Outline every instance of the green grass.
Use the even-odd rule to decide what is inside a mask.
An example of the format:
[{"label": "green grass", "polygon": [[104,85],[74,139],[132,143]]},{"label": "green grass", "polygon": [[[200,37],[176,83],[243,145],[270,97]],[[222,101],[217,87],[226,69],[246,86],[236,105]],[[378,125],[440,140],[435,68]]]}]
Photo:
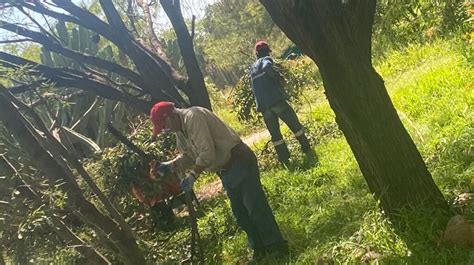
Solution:
[{"label": "green grass", "polygon": [[[396,233],[389,221],[384,218],[376,201],[370,193],[351,151],[334,122],[334,115],[327,102],[321,100],[321,96],[310,95],[312,100],[311,108],[305,108],[303,117],[314,141],[317,145],[315,149],[321,158],[319,167],[289,172],[275,166],[274,154],[257,151],[262,170],[262,181],[280,227],[290,246],[291,254],[288,260],[283,261],[265,260],[262,264],[286,263],[291,264],[314,264],[318,259],[339,264],[358,264],[362,263],[381,264],[474,264],[474,251],[441,245],[437,247],[440,232],[435,223],[436,217],[427,219],[422,209],[412,209],[402,214],[401,218],[409,218],[403,231]],[[463,192],[474,191],[473,141],[474,137],[474,100],[473,91],[474,69],[462,55],[461,50],[454,41],[441,41],[427,45],[410,46],[404,51],[393,51],[377,64],[377,68],[386,82],[387,88],[404,123],[423,156],[437,184],[447,199],[452,202],[455,196]],[[199,221],[200,230],[207,249],[206,256],[209,264],[233,264],[245,262],[252,255],[246,248],[245,234],[237,229],[228,201],[223,195],[202,208],[202,216]],[[461,209],[468,218],[474,220],[474,202],[467,208]],[[294,140],[290,140],[290,149],[295,153],[296,144]],[[287,134],[287,139],[293,139],[291,135]],[[256,147],[263,148],[263,142]],[[296,161],[301,158],[296,154]]]}]

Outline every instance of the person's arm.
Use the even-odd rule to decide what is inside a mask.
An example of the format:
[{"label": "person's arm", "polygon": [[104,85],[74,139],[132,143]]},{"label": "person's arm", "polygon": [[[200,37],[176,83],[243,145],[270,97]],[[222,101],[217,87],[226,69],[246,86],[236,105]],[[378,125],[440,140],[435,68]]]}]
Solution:
[{"label": "person's arm", "polygon": [[264,71],[273,78],[278,78],[280,74],[275,70],[273,61],[272,59],[267,57],[268,58],[264,58],[262,62],[262,70]]},{"label": "person's arm", "polygon": [[273,61],[271,58],[264,58],[263,63],[262,61],[263,65],[262,68],[264,72],[268,74],[271,78],[275,79],[282,87],[286,86],[286,81],[282,74],[275,69]]}]

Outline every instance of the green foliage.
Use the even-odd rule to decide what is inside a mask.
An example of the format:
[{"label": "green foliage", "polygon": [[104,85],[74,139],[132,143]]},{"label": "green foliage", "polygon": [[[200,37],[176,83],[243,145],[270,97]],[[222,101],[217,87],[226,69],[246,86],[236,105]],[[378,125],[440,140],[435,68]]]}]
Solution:
[{"label": "green foliage", "polygon": [[[289,98],[289,101],[297,105],[302,104],[302,97],[303,92],[312,91],[322,86],[317,68],[309,58],[305,57],[300,59],[285,61],[287,60],[275,60],[276,67],[286,80],[286,84],[284,88]],[[252,91],[250,76],[248,72],[247,72],[233,89],[231,93],[231,100],[233,109],[238,118],[241,122],[250,122],[254,124],[260,123],[260,119],[259,115],[256,111],[255,102]]]},{"label": "green foliage", "polygon": [[435,1],[425,0],[418,1],[402,0],[392,1],[385,0],[377,2],[377,9],[374,27],[374,46],[377,51],[384,50],[392,46],[397,46],[402,47],[411,42],[416,42],[429,41],[438,37],[449,37],[458,36],[469,30],[472,26],[465,22],[469,16],[467,12],[472,3],[468,1],[462,0]]},{"label": "green foliage", "polygon": [[239,79],[245,72],[246,67],[251,64],[254,58],[254,45],[257,40],[264,39],[269,42],[275,54],[279,54],[291,43],[273,22],[271,18],[262,5],[256,0],[243,1],[237,0],[225,0],[209,6],[203,19],[197,25],[198,32],[201,32],[196,41],[196,46],[202,46],[207,59],[207,65],[206,70],[209,75],[218,88],[222,88],[235,85]]},{"label": "green foliage", "polygon": [[[408,209],[400,215],[410,225],[397,232],[383,215],[368,189],[350,149],[334,121],[334,114],[326,102],[321,102],[321,82],[313,63],[305,57],[301,60],[280,62],[280,66],[289,84],[288,90],[296,107],[308,108],[303,100],[310,98],[315,106],[310,108],[304,124],[320,158],[319,168],[303,168],[298,143],[289,132],[285,136],[297,167],[292,173],[277,167],[274,149],[262,142],[256,151],[262,171],[262,181],[279,224],[290,245],[291,254],[288,264],[311,264],[323,259],[328,262],[354,264],[366,263],[401,264],[474,264],[474,251],[438,245],[441,226],[435,214],[427,220],[423,209]],[[377,53],[389,51],[394,45],[405,49],[388,52],[377,58],[376,67],[383,77],[402,121],[420,150],[437,184],[449,202],[455,202],[455,197],[461,193],[474,191],[474,153],[472,143],[474,138],[473,53],[472,13],[464,12],[472,7],[459,0],[441,1],[379,1],[374,32],[374,47]],[[206,18],[197,25],[196,46],[206,54],[207,70],[219,88],[234,84],[253,60],[253,46],[256,39],[268,39],[276,55],[290,43],[273,23],[257,0],[247,1],[226,0],[208,8]],[[189,257],[189,231],[183,218],[172,234],[153,229],[153,212],[129,195],[131,183],[147,186],[148,165],[144,160],[120,145],[106,150],[88,163],[87,168],[131,226],[150,263],[177,263]],[[78,254],[71,248],[56,249],[60,242],[47,228],[48,221],[43,208],[26,208],[2,177],[0,183],[8,189],[1,201],[8,201],[10,209],[0,212],[0,227],[1,239],[13,243],[4,246],[7,254],[19,263],[26,263],[30,256],[34,263],[83,263]],[[203,204],[199,208],[199,228],[205,249],[206,262],[212,264],[241,264],[249,259],[244,233],[237,228],[229,203],[223,195]],[[229,96],[213,87],[210,91],[215,112],[242,133],[254,130],[258,121],[248,76],[244,76]],[[56,30],[62,41],[74,50],[99,56],[114,61],[114,49],[102,41],[95,47],[87,30],[59,23]],[[134,119],[135,130],[131,134],[132,141],[145,151],[165,160],[171,158],[174,140],[168,135],[151,144],[144,143],[151,133],[149,123]],[[0,152],[19,159],[19,167],[26,176],[33,176],[39,185],[43,185],[40,174],[28,167],[30,163],[5,128],[0,126]],[[112,102],[105,102],[97,115],[84,130],[90,132],[91,127],[104,133],[105,122],[113,112],[116,121],[124,116],[124,109]],[[74,121],[94,101],[92,96],[83,102],[54,103],[55,110],[67,109],[61,117],[64,122]],[[59,67],[81,67],[67,59],[43,50],[40,59],[47,65]],[[65,196],[53,189],[44,191],[49,200],[60,209]],[[99,239],[89,230],[74,226],[74,232],[93,245]],[[22,50],[10,45],[9,49],[28,54],[29,58],[39,62],[38,45]],[[474,207],[473,203],[466,206],[453,208],[474,221]],[[448,41],[441,37],[456,35],[459,39]],[[176,49],[176,42],[165,45],[168,50]],[[172,61],[179,66],[179,56],[172,55]],[[150,186],[146,194],[158,192]],[[262,263],[274,264],[278,261],[266,260]],[[88,198],[95,203],[96,198],[90,194]],[[425,41],[432,44],[410,44]],[[235,112],[243,124],[237,123]],[[113,256],[108,258],[119,264]]]},{"label": "green foliage", "polygon": [[[158,182],[150,181],[148,160],[134,153],[123,145],[119,144],[115,147],[104,149],[102,153],[87,162],[87,169],[95,178],[96,182],[123,216],[138,236],[138,242],[145,251],[147,259],[153,263],[169,258],[173,259],[177,254],[173,250],[163,249],[160,240],[168,244],[182,244],[181,240],[186,239],[187,235],[186,231],[183,227],[185,220],[175,220],[175,229],[184,231],[182,232],[176,231],[175,237],[162,230],[164,221],[160,215],[156,213],[154,209],[139,202],[131,193],[132,185],[139,188],[144,194],[147,199],[157,196],[161,191],[161,187]],[[168,160],[174,157],[175,140],[172,134],[161,134],[155,142],[149,142],[152,132],[152,124],[147,120],[136,120],[135,128],[128,137],[131,141],[147,154],[152,154],[158,162]]]},{"label": "green foliage", "polygon": [[[472,92],[474,76],[473,66],[459,53],[460,47],[455,43],[438,42],[432,45],[424,46],[417,45],[408,49],[413,55],[425,54],[416,65],[417,74],[408,82],[399,82],[393,85],[393,97],[396,107],[403,112],[404,121],[408,129],[420,143],[420,150],[433,174],[439,178],[440,188],[451,196],[471,190],[474,184],[469,178],[473,171],[473,156],[470,151],[472,140],[474,136],[474,109],[474,96]],[[401,56],[395,52],[395,57]],[[405,62],[412,59],[408,58]]]},{"label": "green foliage", "polygon": [[216,115],[227,123],[234,130],[241,135],[248,135],[255,131],[256,129],[262,127],[251,123],[244,123],[240,122],[235,112],[233,111],[231,89],[221,90],[219,89],[212,83],[207,80],[206,84],[213,109],[213,111]]},{"label": "green foliage", "polygon": [[[149,197],[156,196],[160,191],[160,184],[149,180],[149,161],[148,161],[121,144],[115,147],[106,149],[97,160],[99,163],[96,162],[88,165],[95,171],[97,175],[102,177],[101,181],[101,185],[107,188],[107,192],[111,197],[113,201],[129,194],[131,186],[134,185],[138,187]],[[129,139],[145,152],[154,156],[158,162],[162,161],[166,161],[172,158],[175,142],[172,134],[161,134],[154,143],[146,143],[150,137],[152,125],[147,122],[143,122],[136,130],[132,132]]]}]

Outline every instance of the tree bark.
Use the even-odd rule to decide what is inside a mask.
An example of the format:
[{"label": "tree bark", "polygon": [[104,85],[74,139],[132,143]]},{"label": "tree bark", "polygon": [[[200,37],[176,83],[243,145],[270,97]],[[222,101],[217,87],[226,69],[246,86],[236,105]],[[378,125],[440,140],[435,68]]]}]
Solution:
[{"label": "tree bark", "polygon": [[158,39],[154,30],[154,26],[149,6],[148,1],[142,0],[137,0],[136,2],[142,9],[144,14],[144,18],[146,26],[145,28],[151,43],[151,49],[156,58],[155,58],[160,64],[164,71],[168,73],[172,78],[175,84],[190,98],[189,91],[186,86],[187,79],[176,71],[172,66],[169,59],[164,50],[161,43]]},{"label": "tree bark", "polygon": [[75,181],[73,173],[69,169],[53,150],[44,149],[46,144],[42,138],[18,111],[15,107],[4,94],[4,87],[0,92],[0,119],[8,130],[15,136],[19,143],[35,164],[35,166],[45,174],[49,178],[52,183],[61,182],[65,184],[58,186],[67,194],[66,205],[67,207],[76,211],[83,217],[85,222],[91,225],[99,233],[106,233],[118,250],[124,263],[129,264],[145,264],[145,259],[134,238],[130,238],[124,231],[119,229],[116,223],[106,216],[101,213],[95,206],[85,199],[81,190]]},{"label": "tree bark", "polygon": [[[76,5],[71,1],[51,0],[57,6],[54,10],[40,1],[14,1],[11,6],[18,8],[23,14],[27,10],[62,21],[74,24],[95,32],[115,44],[121,52],[129,57],[135,66],[136,72],[114,63],[69,49],[61,45],[53,35],[46,33],[33,31],[4,21],[0,21],[0,27],[23,36],[28,36],[33,41],[41,44],[45,49],[72,59],[82,64],[97,67],[103,70],[115,73],[131,81],[139,88],[144,91],[143,95],[150,95],[151,100],[150,105],[157,101],[165,100],[174,102],[178,107],[185,107],[189,105],[198,105],[211,108],[210,102],[203,76],[196,59],[191,38],[184,22],[179,5],[171,5],[170,10],[173,14],[171,18],[177,29],[178,40],[189,78],[187,79],[179,74],[171,65],[162,50],[153,31],[153,26],[149,12],[145,12],[148,34],[152,33],[151,38],[153,44],[151,49],[144,45],[129,32],[111,0],[99,0],[100,5],[107,19],[108,24],[87,10]],[[75,82],[69,82],[53,74],[50,78],[52,82],[61,83],[56,79],[73,87]],[[188,101],[180,94],[179,89],[188,97]],[[82,82],[80,89],[84,89],[84,82]],[[37,23],[31,15],[32,22]],[[143,11],[150,11],[147,7]],[[140,2],[143,8],[144,3]],[[144,112],[148,113],[149,109]]]},{"label": "tree bark", "polygon": [[181,10],[179,0],[159,0],[162,6],[173,26],[173,28],[177,36],[177,40],[189,80],[190,92],[191,95],[190,100],[191,105],[201,106],[211,110],[211,105],[208,94],[203,75],[198,63],[194,50],[193,41],[185,23]]},{"label": "tree bark", "polygon": [[435,184],[418,150],[400,120],[387,92],[383,80],[371,65],[371,34],[376,2],[375,0],[349,0],[344,5],[344,1],[324,0],[304,0],[300,1],[288,0],[275,1],[267,0],[260,0],[277,24],[319,67],[328,100],[336,115],[336,121],[344,134],[353,152],[372,193],[380,200],[383,210],[391,216],[403,207],[423,204],[435,208],[446,208],[446,203],[443,196]]}]

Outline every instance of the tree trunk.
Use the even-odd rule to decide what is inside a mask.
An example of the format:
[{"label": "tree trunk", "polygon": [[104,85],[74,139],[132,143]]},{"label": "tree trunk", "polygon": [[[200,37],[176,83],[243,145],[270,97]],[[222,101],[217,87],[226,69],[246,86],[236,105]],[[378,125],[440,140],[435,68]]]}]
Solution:
[{"label": "tree trunk", "polygon": [[435,184],[419,152],[400,120],[387,92],[383,80],[373,68],[371,60],[371,33],[376,2],[375,0],[349,0],[345,1],[323,0],[304,0],[300,1],[284,0],[278,1],[260,0],[280,28],[309,56],[316,62],[320,70],[328,100],[336,115],[336,121],[344,134],[353,152],[372,193],[380,200],[383,210],[391,216],[403,207],[423,204],[435,208],[446,208],[446,203],[441,193]]},{"label": "tree trunk", "polygon": [[190,104],[204,107],[211,110],[211,105],[208,94],[203,75],[198,63],[194,50],[193,41],[185,23],[181,10],[179,0],[159,0],[162,6],[173,26],[173,28],[177,36],[177,40],[189,80],[188,81],[190,88]]},{"label": "tree trunk", "polygon": [[84,197],[82,192],[75,181],[74,176],[69,169],[53,150],[45,149],[45,143],[41,136],[31,126],[11,103],[4,94],[4,87],[0,92],[0,119],[8,130],[15,136],[21,146],[30,157],[35,166],[46,175],[50,179],[51,183],[61,182],[65,184],[57,186],[67,194],[66,206],[78,212],[85,222],[89,224],[99,233],[105,233],[115,245],[118,249],[124,263],[129,264],[145,264],[145,259],[134,238],[130,238],[124,231],[119,229],[116,223],[102,213]]}]

